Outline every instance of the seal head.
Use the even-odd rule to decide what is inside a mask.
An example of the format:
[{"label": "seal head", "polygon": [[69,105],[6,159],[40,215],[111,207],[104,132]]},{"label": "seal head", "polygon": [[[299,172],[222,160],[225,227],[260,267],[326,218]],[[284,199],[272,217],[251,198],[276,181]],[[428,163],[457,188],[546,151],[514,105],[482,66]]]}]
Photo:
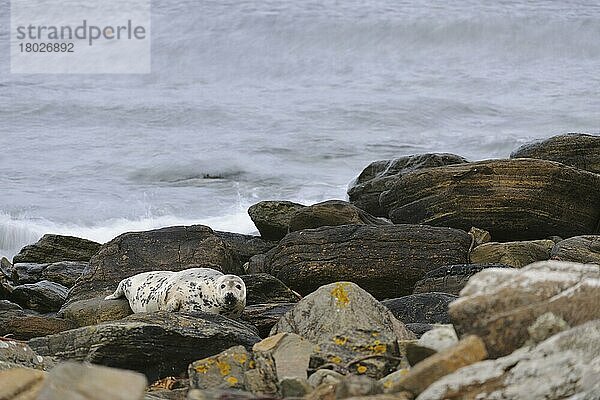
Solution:
[{"label": "seal head", "polygon": [[223,275],[216,280],[215,284],[215,288],[217,292],[217,297],[223,310],[222,314],[235,318],[239,317],[243,311],[246,303],[246,287],[244,282],[239,276],[233,275]]}]

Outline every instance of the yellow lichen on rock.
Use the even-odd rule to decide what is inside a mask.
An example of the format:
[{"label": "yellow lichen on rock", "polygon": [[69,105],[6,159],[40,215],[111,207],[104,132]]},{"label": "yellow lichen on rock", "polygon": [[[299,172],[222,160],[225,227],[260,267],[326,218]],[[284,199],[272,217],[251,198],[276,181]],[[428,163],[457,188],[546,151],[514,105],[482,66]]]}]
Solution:
[{"label": "yellow lichen on rock", "polygon": [[364,374],[369,369],[366,366],[358,364],[357,367],[357,373],[360,374]]},{"label": "yellow lichen on rock", "polygon": [[228,362],[222,361],[218,361],[217,363],[217,367],[218,367],[220,372],[222,376],[228,375],[231,371],[231,367]]},{"label": "yellow lichen on rock", "polygon": [[340,346],[342,346],[346,344],[348,340],[348,338],[341,336],[337,336],[333,338],[334,343]]},{"label": "yellow lichen on rock", "polygon": [[347,283],[337,283],[334,288],[331,292],[331,295],[336,299],[338,304],[342,307],[343,307],[347,306],[350,302],[350,297],[349,299],[348,293],[345,288],[346,285],[347,287]]},{"label": "yellow lichen on rock", "polygon": [[226,379],[228,383],[232,386],[236,385],[239,382],[238,379],[232,376],[231,376]]},{"label": "yellow lichen on rock", "polygon": [[240,364],[242,364],[246,363],[247,359],[247,358],[246,354],[242,353],[237,353],[233,355],[234,360]]}]

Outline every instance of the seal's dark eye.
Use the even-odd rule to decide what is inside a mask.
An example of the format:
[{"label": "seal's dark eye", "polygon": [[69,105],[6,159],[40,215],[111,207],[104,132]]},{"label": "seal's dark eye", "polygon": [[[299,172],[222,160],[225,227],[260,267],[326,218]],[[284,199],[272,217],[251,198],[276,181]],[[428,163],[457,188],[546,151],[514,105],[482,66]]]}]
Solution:
[{"label": "seal's dark eye", "polygon": [[224,284],[223,284],[221,285],[221,289],[223,289],[227,286]]},{"label": "seal's dark eye", "polygon": [[237,284],[239,285],[236,285],[236,288],[239,290],[241,290],[242,286],[241,288],[241,285]]}]

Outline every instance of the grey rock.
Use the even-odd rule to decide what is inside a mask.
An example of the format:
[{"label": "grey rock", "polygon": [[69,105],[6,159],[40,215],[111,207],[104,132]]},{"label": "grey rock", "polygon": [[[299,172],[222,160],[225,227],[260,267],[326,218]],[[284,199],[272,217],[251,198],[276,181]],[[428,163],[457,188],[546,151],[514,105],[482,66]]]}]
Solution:
[{"label": "grey rock", "polygon": [[277,245],[277,242],[273,241],[268,241],[258,236],[247,235],[243,234],[227,232],[215,231],[215,234],[227,244],[232,254],[233,258],[234,270],[241,274],[243,270],[243,265],[248,262],[254,256],[266,253],[269,250]]},{"label": "grey rock", "polygon": [[250,305],[270,303],[286,303],[297,302],[301,297],[286,286],[278,279],[271,275],[262,273],[262,274],[241,275],[241,277],[245,284],[247,292],[246,301],[246,306]]},{"label": "grey rock", "polygon": [[237,344],[249,347],[260,340],[256,333],[244,324],[218,315],[157,312],[151,313],[134,314],[121,320],[75,329],[46,337],[31,339],[29,345],[41,355],[53,355],[60,359],[83,361],[119,368],[129,369],[143,373],[152,381],[167,376],[177,375],[187,370],[189,363],[209,356]]},{"label": "grey rock", "polygon": [[394,299],[384,300],[381,303],[388,308],[396,318],[404,323],[450,324],[450,318],[448,314],[448,305],[458,297],[444,293],[431,292],[433,293],[427,293],[415,294]]},{"label": "grey rock", "polygon": [[53,361],[37,354],[25,343],[18,340],[14,340],[6,338],[0,338],[0,362],[5,363],[10,363],[20,367],[41,370],[45,370],[52,366],[53,366]]},{"label": "grey rock", "polygon": [[195,361],[189,365],[188,369],[189,383],[190,389],[245,389],[245,384],[244,374],[248,369],[252,362],[252,354],[247,351],[244,346],[235,346],[213,356]]},{"label": "grey rock", "polygon": [[127,299],[105,300],[103,296],[71,302],[68,307],[64,307],[59,311],[58,316],[74,322],[78,326],[84,326],[95,325],[100,323],[118,320],[124,318],[133,313]]},{"label": "grey rock", "polygon": [[576,262],[583,263],[591,263],[600,264],[600,235],[588,235],[586,236],[579,236],[568,238],[557,243],[553,248],[551,254],[551,259],[555,260]]},{"label": "grey rock", "polygon": [[529,338],[527,344],[534,345],[543,341],[560,332],[570,329],[570,327],[562,318],[557,316],[550,312],[548,312],[539,316],[532,325],[528,327]]},{"label": "grey rock", "polygon": [[263,239],[270,240],[279,240],[285,236],[288,232],[290,219],[293,214],[304,207],[303,205],[287,201],[263,201],[251,206],[248,210],[248,214],[258,229]]},{"label": "grey rock", "polygon": [[344,376],[341,374],[332,370],[326,369],[319,369],[310,375],[308,379],[308,383],[314,388],[315,388],[323,384],[327,384],[332,385],[336,384],[343,380]]},{"label": "grey rock", "polygon": [[277,400],[277,397],[270,396],[256,395],[248,392],[236,390],[223,390],[219,389],[211,390],[201,390],[195,389],[189,391],[187,398],[189,400]]},{"label": "grey rock", "polygon": [[260,254],[251,257],[249,261],[242,266],[246,274],[254,274],[265,273],[267,270],[265,264],[266,254]]},{"label": "grey rock", "polygon": [[471,240],[466,232],[455,229],[413,225],[342,225],[344,226],[327,227],[290,233],[274,248],[267,253],[266,263],[270,273],[282,281],[289,287],[303,295],[310,293],[323,285],[338,281],[350,281],[359,285],[377,298],[396,297],[412,293],[415,284],[427,272],[444,265],[466,263]]},{"label": "grey rock", "polygon": [[75,237],[49,234],[45,234],[39,241],[34,244],[26,246],[13,258],[13,264],[22,263],[52,263],[62,261],[90,261],[91,257],[99,251],[100,244],[92,241]]},{"label": "grey rock", "polygon": [[434,292],[440,292],[454,295],[458,295],[467,283],[471,276],[487,268],[513,268],[504,264],[460,264],[458,265],[451,265],[438,268],[426,273],[422,279],[416,283],[413,292],[415,294]]},{"label": "grey rock", "polygon": [[76,328],[78,326],[71,321],[46,315],[37,315],[24,312],[18,305],[11,303],[9,304],[5,303],[4,306],[0,303],[0,336],[8,335],[9,337],[20,340],[28,340],[35,337],[39,337],[58,333],[67,330]]},{"label": "grey rock", "polygon": [[280,333],[265,339],[253,346],[255,360],[260,363],[260,358],[264,359],[268,362],[272,361],[277,378],[275,381],[287,378],[297,378],[306,379],[311,355],[314,349],[315,345],[309,341],[297,335],[289,333]]},{"label": "grey rock", "polygon": [[462,157],[453,154],[439,153],[412,155],[390,160],[375,161],[368,165],[354,181],[349,184],[348,194],[351,203],[360,208],[375,216],[382,217],[388,217],[388,210],[381,206],[379,199],[381,193],[388,189],[388,185],[394,182],[394,180],[404,174],[422,169],[447,165],[466,163],[468,161]]},{"label": "grey rock", "polygon": [[537,261],[544,261],[549,259],[551,251],[555,244],[552,240],[536,240],[532,241],[508,242],[503,243],[489,242],[476,247],[470,254],[470,258],[473,263],[480,264],[488,264],[492,263],[503,264],[518,268],[520,268]]},{"label": "grey rock", "polygon": [[285,378],[280,380],[279,384],[281,395],[285,398],[302,398],[312,390],[306,379],[295,377],[292,378]]},{"label": "grey rock", "polygon": [[247,306],[243,312],[240,319],[249,323],[256,327],[258,329],[260,337],[264,338],[268,337],[272,328],[283,315],[292,309],[295,305],[295,303],[274,303],[270,304],[259,304]]},{"label": "grey rock", "polygon": [[414,333],[417,338],[419,338],[426,332],[434,328],[436,326],[432,324],[416,323],[408,323],[404,325],[410,330],[410,331]]},{"label": "grey rock", "polygon": [[375,217],[363,210],[347,202],[340,200],[330,200],[305,207],[297,211],[291,216],[289,224],[289,232],[299,231],[305,229],[313,229],[325,226],[354,225],[388,225],[392,223],[388,220]]},{"label": "grey rock", "polygon": [[418,343],[420,345],[434,350],[438,352],[448,349],[458,343],[458,337],[452,325],[437,325],[435,328],[425,333],[419,338]]},{"label": "grey rock", "polygon": [[546,140],[525,144],[511,154],[510,158],[534,158],[555,161],[581,169],[596,173],[600,173],[600,136],[596,135],[579,133],[571,133],[567,134],[554,136]]},{"label": "grey rock", "polygon": [[58,311],[67,298],[68,288],[53,282],[44,280],[36,283],[20,285],[15,287],[12,293],[12,300],[23,307],[41,312]]}]

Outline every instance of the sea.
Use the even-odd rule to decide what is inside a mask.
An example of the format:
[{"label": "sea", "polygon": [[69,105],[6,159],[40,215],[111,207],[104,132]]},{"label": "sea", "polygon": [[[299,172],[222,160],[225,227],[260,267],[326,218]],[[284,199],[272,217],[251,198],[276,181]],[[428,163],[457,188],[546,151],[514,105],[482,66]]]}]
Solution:
[{"label": "sea", "polygon": [[452,152],[474,160],[506,157],[523,143],[567,132],[598,133],[600,125],[600,1],[425,0],[421,1],[383,0],[177,0],[152,2],[151,74],[11,74],[9,59],[9,0],[0,0],[0,255],[10,257],[46,233],[73,235],[105,243],[120,233],[175,225],[206,224],[217,230],[248,233],[257,231],[246,213],[249,206],[262,200],[279,199],[309,204],[329,199],[345,199],[348,185],[370,161],[428,152]]}]

